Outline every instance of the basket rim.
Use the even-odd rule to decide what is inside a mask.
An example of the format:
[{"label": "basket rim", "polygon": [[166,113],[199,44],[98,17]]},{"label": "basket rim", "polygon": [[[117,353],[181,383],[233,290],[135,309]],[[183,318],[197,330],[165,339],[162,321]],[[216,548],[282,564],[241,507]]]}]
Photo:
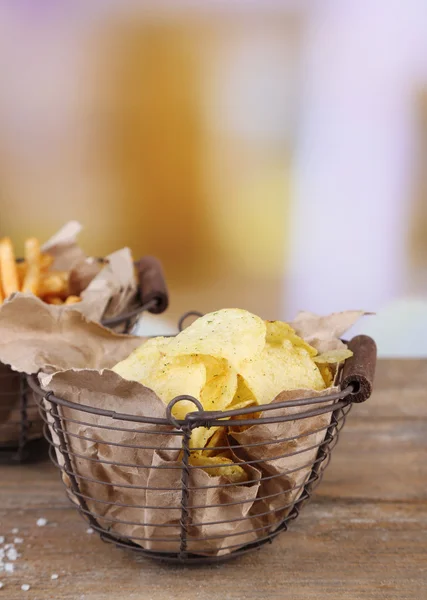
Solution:
[{"label": "basket rim", "polygon": [[[45,400],[52,404],[81,412],[109,418],[118,421],[140,423],[170,427],[172,425],[178,429],[190,428],[191,430],[201,427],[228,427],[230,417],[250,415],[257,411],[263,413],[278,410],[308,406],[312,409],[295,413],[272,416],[262,416],[258,418],[239,419],[238,425],[259,425],[277,422],[300,420],[331,412],[344,407],[351,403],[351,396],[355,393],[352,384],[331,394],[277,402],[238,409],[225,411],[205,411],[200,409],[187,413],[185,420],[178,420],[171,416],[171,409],[174,404],[182,400],[193,402],[197,408],[201,406],[197,399],[188,395],[176,396],[165,408],[166,414],[164,418],[123,413],[82,404],[60,398],[50,391],[43,391],[37,380],[37,375],[28,375],[27,379],[30,387],[36,394],[39,402]],[[317,406],[326,403],[326,406]]]}]

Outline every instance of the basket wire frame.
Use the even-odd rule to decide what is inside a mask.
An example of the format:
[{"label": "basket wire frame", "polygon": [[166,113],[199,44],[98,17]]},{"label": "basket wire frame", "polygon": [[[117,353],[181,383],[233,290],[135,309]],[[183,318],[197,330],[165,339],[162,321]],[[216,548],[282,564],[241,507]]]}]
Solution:
[{"label": "basket wire frame", "polygon": [[[98,532],[102,540],[136,552],[144,556],[174,563],[201,563],[222,561],[257,549],[270,542],[294,520],[319,483],[352,405],[354,389],[351,385],[336,393],[321,397],[300,399],[257,407],[264,415],[259,419],[250,418],[254,408],[208,413],[197,400],[189,396],[179,396],[168,404],[165,419],[124,414],[83,405],[56,397],[50,392],[39,396],[41,412],[45,425],[45,433],[50,445],[50,456],[54,464],[60,469],[67,494],[92,529]],[[239,464],[246,468],[258,468],[261,472],[261,484],[279,482],[279,490],[251,499],[226,502],[219,496],[232,486],[253,484],[255,480],[237,484],[224,481],[200,487],[193,483],[193,471],[197,468],[191,464],[191,454],[202,448],[190,448],[191,432],[198,427],[229,427],[232,422],[241,426],[257,424],[308,420],[320,415],[329,415],[322,426],[310,432],[272,440],[267,444],[272,448],[280,448],[281,442],[291,442],[320,434],[320,438],[298,450],[275,454],[266,458],[246,458],[238,453],[267,443],[251,443],[242,447],[230,433],[227,446],[219,446],[216,450],[231,448],[239,457]],[[167,468],[180,471],[179,487],[139,486],[131,483],[104,481],[100,477],[87,476],[81,472],[83,464],[96,463],[103,467],[112,465],[116,469],[162,469],[164,465],[143,465],[136,459],[138,450],[160,449],[158,441],[166,436],[174,441],[167,449],[181,452],[179,464],[172,464]],[[179,503],[165,507],[154,502],[135,504],[97,495],[92,490],[97,489],[123,490],[127,493],[179,494]],[[266,508],[256,513],[261,523],[255,528],[249,524],[253,515],[247,514],[201,521],[197,519],[197,510],[220,509],[250,503],[264,503]],[[73,445],[77,440],[85,444],[97,443],[108,447],[109,460],[73,450]],[[286,467],[281,471],[273,474],[264,466],[277,460],[288,459],[306,453],[308,458],[292,470]],[[195,411],[188,414],[182,422],[172,416],[171,407],[182,400],[189,400],[195,404]],[[114,530],[124,525],[137,528],[155,527],[155,537],[135,534],[132,539]],[[161,517],[163,510],[176,511],[176,520],[172,523],[160,521],[145,523],[144,516],[146,509]],[[280,490],[280,479],[303,470],[307,472],[302,481],[290,488]],[[132,433],[136,441],[131,444],[117,443],[107,437],[118,432]],[[136,453],[134,462],[121,462],[113,458],[118,449]],[[195,494],[201,490],[206,493],[212,492],[218,501],[194,503]],[[103,510],[117,507],[123,508],[135,516],[119,519]],[[221,554],[212,553],[209,544],[218,539],[222,539]],[[209,527],[230,528],[230,532],[213,535],[209,534]],[[277,409],[296,408],[302,412],[277,415],[273,414]],[[250,532],[256,534],[257,540],[242,544],[242,537]],[[154,442],[143,445],[138,443],[138,435],[148,435]],[[87,426],[89,433],[77,434],[71,430],[73,426]],[[149,549],[153,541],[167,546],[166,550]],[[104,417],[102,423],[94,424],[89,415]],[[37,384],[30,378],[30,386],[37,392]],[[223,420],[239,415],[239,421]],[[203,468],[207,472],[213,465],[206,464]],[[272,507],[267,503],[272,500],[276,503]],[[239,525],[238,531],[233,530],[234,525]]]}]

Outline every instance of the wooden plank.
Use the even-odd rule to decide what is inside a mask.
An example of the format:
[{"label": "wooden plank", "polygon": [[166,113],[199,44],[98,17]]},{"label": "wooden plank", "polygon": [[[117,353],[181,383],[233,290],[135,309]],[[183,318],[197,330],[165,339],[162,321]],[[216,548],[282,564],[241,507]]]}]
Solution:
[{"label": "wooden plank", "polygon": [[427,360],[415,360],[411,359],[403,360],[385,359],[387,360],[378,360],[374,385],[374,392],[371,398],[364,403],[354,407],[352,417],[357,418],[381,419],[388,418],[427,418]]},{"label": "wooden plank", "polygon": [[[323,598],[334,600],[366,598],[389,600],[407,598],[421,599],[427,583],[427,509],[426,505],[375,503],[357,503],[316,501],[307,506],[289,531],[258,552],[218,566],[184,567],[169,566],[143,559],[136,560],[133,555],[101,542],[96,535],[86,534],[87,526],[72,508],[42,511],[13,509],[1,512],[1,529],[7,534],[13,526],[18,526],[23,540],[22,557],[17,560],[15,574],[2,576],[4,596],[9,600],[22,599],[21,584],[31,584],[31,593],[25,597],[36,599],[103,600],[107,598],[126,600],[148,598],[155,600],[175,598],[196,598],[200,600],[282,599],[303,600]],[[40,515],[50,520],[47,526],[42,528],[34,526]],[[49,579],[54,572],[60,576],[55,582]]]},{"label": "wooden plank", "polygon": [[[381,420],[353,419],[350,413],[347,423],[341,432],[337,447],[333,451],[331,463],[326,471],[322,482],[318,489],[319,495],[340,498],[353,498],[414,501],[427,500],[427,420],[393,420],[387,419]],[[354,407],[355,413],[358,407]]]}]

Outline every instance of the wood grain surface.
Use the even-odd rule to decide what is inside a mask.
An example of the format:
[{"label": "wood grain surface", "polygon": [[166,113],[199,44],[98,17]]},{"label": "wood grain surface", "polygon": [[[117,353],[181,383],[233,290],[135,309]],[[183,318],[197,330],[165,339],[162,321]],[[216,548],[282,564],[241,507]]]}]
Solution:
[{"label": "wood grain surface", "polygon": [[[427,593],[427,361],[389,360],[379,362],[374,396],[363,405],[355,406],[348,420],[323,481],[311,503],[307,505],[288,531],[260,551],[216,566],[182,567],[164,565],[134,556],[100,541],[97,536],[86,532],[88,527],[66,499],[57,472],[47,461],[33,465],[0,467],[0,533],[10,542],[17,536],[23,539],[13,574],[1,573],[0,599],[57,600],[171,600],[176,599],[217,600],[292,600],[425,599]],[[41,516],[49,520],[45,527],[37,527],[36,522]],[[30,584],[30,591],[21,591],[21,584]],[[11,534],[13,528],[19,528],[19,534]],[[59,574],[58,579],[52,581],[51,574]]]}]

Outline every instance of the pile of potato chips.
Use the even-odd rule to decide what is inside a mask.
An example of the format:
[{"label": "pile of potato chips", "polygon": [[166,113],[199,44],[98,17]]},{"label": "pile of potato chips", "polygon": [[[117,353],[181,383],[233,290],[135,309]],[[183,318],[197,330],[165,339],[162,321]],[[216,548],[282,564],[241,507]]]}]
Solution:
[{"label": "pile of potato chips", "polygon": [[[337,351],[318,355],[317,350],[298,336],[289,324],[278,321],[264,321],[259,317],[241,309],[224,309],[203,316],[175,337],[170,338],[160,337],[150,339],[137,349],[126,359],[116,365],[113,370],[126,379],[136,381],[153,390],[166,405],[178,395],[189,395],[200,401],[206,411],[233,410],[246,407],[254,407],[254,415],[259,416],[260,406],[272,402],[282,391],[300,389],[324,390],[332,385],[337,365],[353,354],[345,347]],[[227,427],[211,428],[198,427],[192,431],[190,445],[192,450],[190,458],[191,465],[203,467],[209,465],[208,473],[213,476],[220,474],[235,482],[246,480],[247,476],[243,468],[234,461],[231,451],[216,451],[216,447],[227,447]],[[195,405],[191,401],[183,400],[174,405],[172,412],[175,418],[184,419],[187,413],[195,410]]]}]

